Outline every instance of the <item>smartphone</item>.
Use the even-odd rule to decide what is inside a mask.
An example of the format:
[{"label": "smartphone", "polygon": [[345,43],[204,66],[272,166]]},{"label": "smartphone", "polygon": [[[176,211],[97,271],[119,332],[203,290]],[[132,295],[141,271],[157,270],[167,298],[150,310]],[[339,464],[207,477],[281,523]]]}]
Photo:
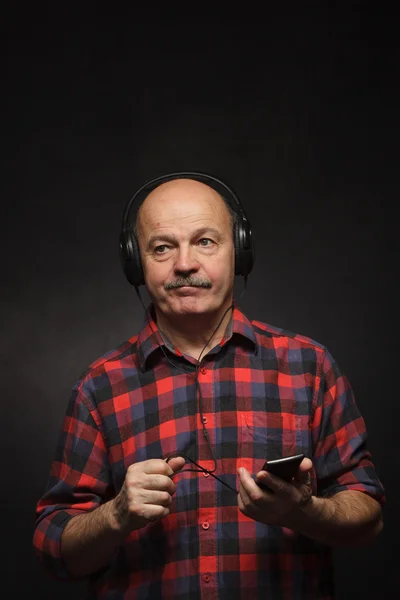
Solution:
[{"label": "smartphone", "polygon": [[[274,460],[266,461],[261,469],[271,473],[277,476],[286,481],[290,482],[297,472],[299,466],[305,456],[302,452],[301,454],[294,455]],[[265,485],[259,484],[258,485],[263,488],[268,489]]]}]

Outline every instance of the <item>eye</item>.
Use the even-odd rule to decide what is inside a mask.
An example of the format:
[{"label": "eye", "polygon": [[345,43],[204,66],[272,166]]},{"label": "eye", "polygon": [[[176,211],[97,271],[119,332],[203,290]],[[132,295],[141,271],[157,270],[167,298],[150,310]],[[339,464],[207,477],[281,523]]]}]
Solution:
[{"label": "eye", "polygon": [[209,246],[213,244],[213,241],[211,239],[207,238],[203,238],[199,240],[199,244],[204,247],[205,247]]},{"label": "eye", "polygon": [[159,245],[154,248],[154,252],[157,254],[163,254],[168,250],[168,246],[166,245]]}]

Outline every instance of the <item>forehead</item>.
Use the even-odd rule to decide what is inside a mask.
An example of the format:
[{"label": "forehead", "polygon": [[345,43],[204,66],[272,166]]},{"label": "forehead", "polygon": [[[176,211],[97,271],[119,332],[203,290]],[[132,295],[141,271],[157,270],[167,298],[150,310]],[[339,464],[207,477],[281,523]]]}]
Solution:
[{"label": "forehead", "polygon": [[216,190],[201,182],[189,179],[177,179],[162,184],[149,193],[139,208],[138,215],[141,225],[156,223],[160,225],[165,220],[169,221],[174,220],[179,221],[186,218],[209,218],[213,220],[224,221],[230,218],[228,209],[224,200]]}]

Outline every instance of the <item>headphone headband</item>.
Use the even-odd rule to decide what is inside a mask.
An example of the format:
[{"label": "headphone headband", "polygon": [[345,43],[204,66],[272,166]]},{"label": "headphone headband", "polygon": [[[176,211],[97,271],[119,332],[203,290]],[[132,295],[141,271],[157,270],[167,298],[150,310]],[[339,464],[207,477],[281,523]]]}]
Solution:
[{"label": "headphone headband", "polygon": [[177,179],[192,179],[208,185],[222,196],[238,217],[234,232],[235,256],[235,274],[247,277],[252,268],[254,260],[254,251],[250,223],[238,197],[231,187],[217,177],[203,172],[193,171],[180,171],[161,175],[145,182],[135,193],[131,198],[124,209],[120,237],[120,256],[124,272],[129,282],[136,287],[144,284],[144,279],[138,244],[130,219],[131,210],[134,204],[140,205],[147,195],[161,184]]},{"label": "headphone headband", "polygon": [[164,174],[151,179],[145,182],[135,193],[127,204],[124,211],[122,222],[122,229],[130,228],[129,217],[132,206],[139,200],[144,200],[148,194],[162,184],[175,179],[193,179],[205,184],[212,188],[225,198],[230,205],[244,221],[248,221],[247,217],[238,197],[231,187],[221,180],[212,175],[201,172],[193,171],[183,171]]}]

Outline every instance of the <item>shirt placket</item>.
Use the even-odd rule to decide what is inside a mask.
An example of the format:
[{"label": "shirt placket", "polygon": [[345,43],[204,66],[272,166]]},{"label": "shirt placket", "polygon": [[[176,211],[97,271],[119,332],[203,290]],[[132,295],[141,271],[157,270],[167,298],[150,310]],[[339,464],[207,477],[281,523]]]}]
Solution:
[{"label": "shirt placket", "polygon": [[[217,554],[216,531],[216,480],[205,472],[199,475],[199,501],[198,520],[197,524],[199,541],[199,572],[201,596],[204,600],[218,600],[217,583]],[[214,410],[204,411],[202,417],[198,413],[198,428],[199,444],[208,446],[203,434],[203,425],[206,428],[212,445],[215,439],[215,417]],[[213,393],[212,384],[213,371],[210,365],[200,367],[198,377],[199,385],[202,389],[202,393],[208,396]],[[210,455],[210,460],[198,460],[201,466],[209,470],[214,466]]]}]

